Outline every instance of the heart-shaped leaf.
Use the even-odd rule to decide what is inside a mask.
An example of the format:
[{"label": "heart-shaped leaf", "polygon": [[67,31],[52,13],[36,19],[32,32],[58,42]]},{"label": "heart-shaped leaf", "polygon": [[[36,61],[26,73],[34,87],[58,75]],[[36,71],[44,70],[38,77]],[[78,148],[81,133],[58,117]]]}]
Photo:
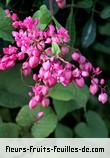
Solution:
[{"label": "heart-shaped leaf", "polygon": [[40,105],[37,109],[38,111],[42,111],[44,112],[44,116],[36,123],[33,125],[32,129],[32,133],[33,137],[40,138],[48,137],[55,129],[57,124],[57,117],[51,107],[46,108],[42,108]]},{"label": "heart-shaped leaf", "polygon": [[50,96],[54,99],[58,100],[67,101],[68,101],[74,98],[75,94],[75,91],[74,86],[75,85],[71,84],[70,85],[66,87],[61,84],[58,84],[52,88],[51,89],[49,95]]},{"label": "heart-shaped leaf", "polygon": [[75,131],[78,136],[84,138],[104,138],[108,137],[108,132],[104,122],[100,116],[100,114],[99,116],[96,112],[90,111],[88,111],[85,115],[86,121],[87,121],[86,123],[82,122],[78,124],[75,128]]},{"label": "heart-shaped leaf", "polygon": [[16,120],[17,124],[23,127],[28,127],[32,125],[32,123],[33,125],[35,121],[37,116],[38,109],[36,108],[32,110],[30,110],[28,105],[26,106],[25,106],[22,108],[21,109],[18,114],[16,118]]},{"label": "heart-shaped leaf", "polygon": [[56,128],[55,133],[55,137],[58,138],[72,138],[73,137],[73,133],[71,129],[72,128],[70,128],[59,123]]},{"label": "heart-shaped leaf", "polygon": [[[86,105],[89,98],[89,94],[87,86],[85,86],[85,87],[81,89],[74,85],[75,94],[72,99],[72,100],[67,101],[69,102],[62,100],[62,99],[61,97],[60,100],[57,100],[53,99],[53,104],[59,120],[61,120],[64,116],[70,112],[74,111],[81,108],[86,108]],[[56,98],[58,99],[60,98],[58,98]]]}]

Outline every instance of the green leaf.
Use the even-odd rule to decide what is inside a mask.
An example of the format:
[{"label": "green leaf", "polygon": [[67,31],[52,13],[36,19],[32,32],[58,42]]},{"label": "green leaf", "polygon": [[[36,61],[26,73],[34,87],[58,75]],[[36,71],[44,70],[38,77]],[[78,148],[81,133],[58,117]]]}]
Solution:
[{"label": "green leaf", "polygon": [[44,112],[44,116],[39,120],[37,124],[35,123],[32,128],[32,133],[33,137],[39,138],[43,138],[47,137],[55,130],[57,123],[57,117],[53,111],[51,107],[46,108],[38,107],[38,111],[39,110]]},{"label": "green leaf", "polygon": [[71,99],[74,99],[67,102],[58,100],[53,100],[53,104],[59,120],[61,120],[64,116],[70,112],[74,111],[81,108],[85,108],[88,100],[89,98],[89,94],[87,86],[86,85],[83,89],[79,89],[79,88],[75,86],[74,88],[75,92],[75,94],[73,98]]},{"label": "green leaf", "polygon": [[12,32],[13,31],[12,22],[10,18],[6,17],[6,15],[3,9],[1,7],[0,9],[0,38],[2,38],[2,39],[10,42],[13,43]]},{"label": "green leaf", "polygon": [[75,4],[79,7],[77,8],[86,8],[84,9],[88,8],[91,8],[93,5],[93,1],[91,0],[82,0],[78,2]]},{"label": "green leaf", "polygon": [[46,5],[42,5],[40,8],[40,10],[38,10],[38,11],[34,13],[33,17],[35,20],[35,18],[39,19],[39,23],[37,27],[42,29],[43,31],[45,29],[52,19],[50,12],[47,8]]},{"label": "green leaf", "polygon": [[8,5],[11,1],[12,0],[6,0],[6,4]]},{"label": "green leaf", "polygon": [[53,17],[52,18],[55,24],[57,29],[58,29],[63,26]]},{"label": "green leaf", "polygon": [[30,110],[28,105],[23,107],[22,107],[17,116],[16,119],[17,124],[24,127],[29,127],[33,124],[34,124],[35,121],[37,116],[38,109],[36,108],[32,110]]},{"label": "green leaf", "polygon": [[[20,107],[27,104],[29,99],[28,95],[28,91],[31,89],[25,85],[21,78],[20,67],[20,65],[19,65],[15,66],[15,67],[11,69],[6,71],[0,72],[0,105],[6,107],[11,108]],[[30,77],[29,80],[30,81],[31,81]]]},{"label": "green leaf", "polygon": [[86,123],[82,122],[78,124],[75,128],[75,131],[78,136],[84,138],[104,138],[108,137],[108,132],[104,122],[100,116],[101,115],[99,115],[95,112],[91,111],[87,111],[89,112],[85,113],[85,117],[87,122]]},{"label": "green leaf", "polygon": [[87,21],[87,22],[84,27],[82,33],[81,42],[83,47],[86,48],[90,46],[95,40],[96,36],[96,24],[94,20],[91,20]]},{"label": "green leaf", "polygon": [[[69,43],[70,46],[73,47],[74,47],[75,42],[76,38],[75,24],[75,18],[73,12],[73,7],[71,7],[71,10],[66,23],[66,27],[69,32],[70,38],[71,39]],[[70,55],[71,57],[71,54]]]},{"label": "green leaf", "polygon": [[59,123],[56,128],[55,133],[55,137],[58,138],[72,138],[73,137],[73,133],[71,129],[72,128],[70,128]]},{"label": "green leaf", "polygon": [[12,123],[0,123],[0,138],[17,138],[19,133],[19,128],[16,124]]},{"label": "green leaf", "polygon": [[53,104],[56,112],[59,120],[61,120],[67,113],[68,115],[68,113],[80,108],[81,107],[78,107],[76,103],[75,104],[74,100],[71,100],[67,102],[58,100],[53,100]]},{"label": "green leaf", "polygon": [[101,17],[101,18],[105,19],[110,18],[110,6],[106,6],[102,11],[100,15]]},{"label": "green leaf", "polygon": [[52,88],[51,89],[49,95],[51,97],[54,99],[58,100],[67,101],[68,101],[74,98],[75,94],[75,91],[74,86],[75,85],[71,84],[70,85],[66,87],[61,84],[58,84]]},{"label": "green leaf", "polygon": [[86,85],[82,88],[81,89],[75,85],[75,89],[76,89],[74,100],[76,104],[78,107],[82,107],[86,108],[86,105],[89,99],[89,91],[87,86]]},{"label": "green leaf", "polygon": [[105,53],[110,55],[110,46],[105,46],[105,45],[100,43],[96,43],[93,47],[95,50],[100,52]]},{"label": "green leaf", "polygon": [[20,96],[20,94],[16,94],[7,90],[8,89],[0,89],[0,106],[10,108],[15,108],[20,107],[26,104],[26,101],[28,104],[27,98],[21,94]]},{"label": "green leaf", "polygon": [[99,30],[100,34],[108,36],[110,36],[110,23],[106,23],[105,25],[99,27]]},{"label": "green leaf", "polygon": [[57,55],[61,52],[60,48],[57,43],[53,42],[52,43],[52,53],[53,55]]},{"label": "green leaf", "polygon": [[0,116],[4,122],[5,121],[8,122],[12,121],[11,114],[9,110],[10,109],[5,108],[1,108],[0,111]]},{"label": "green leaf", "polygon": [[70,84],[70,85],[66,87],[61,84],[58,84],[52,88],[51,89],[49,95],[51,97],[54,99],[59,100],[65,101],[74,100],[76,101],[77,99],[77,103],[80,104],[86,104],[87,101],[89,97],[89,94],[87,86],[85,86],[85,87],[81,89],[79,88],[74,84]]}]

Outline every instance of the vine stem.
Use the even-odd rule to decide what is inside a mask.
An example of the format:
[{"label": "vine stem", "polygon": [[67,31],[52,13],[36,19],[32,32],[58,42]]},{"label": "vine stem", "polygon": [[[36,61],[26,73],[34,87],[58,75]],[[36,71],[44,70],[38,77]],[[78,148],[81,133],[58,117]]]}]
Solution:
[{"label": "vine stem", "polygon": [[[57,58],[61,61],[66,64],[70,64],[70,63],[62,58],[58,55]],[[76,66],[72,64],[72,67],[75,68]]]},{"label": "vine stem", "polygon": [[53,0],[49,0],[49,5],[51,14],[53,17],[53,12],[54,14],[53,9]]}]

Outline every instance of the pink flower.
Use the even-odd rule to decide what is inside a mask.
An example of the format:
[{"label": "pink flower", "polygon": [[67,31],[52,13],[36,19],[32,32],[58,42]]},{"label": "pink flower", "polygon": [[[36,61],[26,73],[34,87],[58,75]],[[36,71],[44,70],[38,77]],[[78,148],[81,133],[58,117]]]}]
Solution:
[{"label": "pink flower", "polygon": [[103,92],[99,95],[98,100],[103,104],[105,104],[107,102],[108,98],[107,94]]},{"label": "pink flower", "polygon": [[45,62],[42,64],[42,66],[45,71],[49,70],[51,65],[50,64],[49,60]]},{"label": "pink flower", "polygon": [[34,56],[30,57],[29,61],[29,65],[31,68],[35,68],[37,66],[39,62],[39,58]]},{"label": "pink flower", "polygon": [[97,84],[91,84],[89,90],[92,95],[94,95],[98,92],[98,88],[99,89]]},{"label": "pink flower", "polygon": [[50,100],[48,98],[44,98],[42,101],[42,106],[44,107],[48,107],[50,103]]},{"label": "pink flower", "polygon": [[12,20],[15,21],[17,20],[17,14],[15,13],[13,13],[11,17]]},{"label": "pink flower", "polygon": [[66,3],[66,1],[64,0],[56,0],[58,7],[62,9],[65,7]]},{"label": "pink flower", "polygon": [[76,85],[81,88],[83,88],[85,84],[85,80],[82,78],[77,78],[76,80],[75,78]]},{"label": "pink flower", "polygon": [[103,79],[101,79],[100,82],[101,85],[104,85],[105,84],[105,80]]},{"label": "pink flower", "polygon": [[30,101],[29,104],[29,108],[31,109],[35,108],[38,104],[38,103],[35,98],[34,96]]},{"label": "pink flower", "polygon": [[79,53],[75,52],[73,52],[72,55],[72,59],[76,61],[79,61],[80,55]]},{"label": "pink flower", "polygon": [[44,116],[44,112],[40,111],[39,111],[37,115],[38,119],[42,118]]}]

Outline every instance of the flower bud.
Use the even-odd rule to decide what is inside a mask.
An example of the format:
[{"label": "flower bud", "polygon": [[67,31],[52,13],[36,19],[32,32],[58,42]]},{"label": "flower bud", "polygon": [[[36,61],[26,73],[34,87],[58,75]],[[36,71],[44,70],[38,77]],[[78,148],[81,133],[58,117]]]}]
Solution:
[{"label": "flower bud", "polygon": [[96,84],[91,84],[89,90],[92,95],[95,95],[98,91],[98,85]]},{"label": "flower bud", "polygon": [[101,85],[104,85],[105,84],[105,80],[103,79],[101,79],[100,82]]},{"label": "flower bud", "polygon": [[37,57],[33,56],[31,58],[30,56],[29,63],[29,64],[31,68],[35,68],[38,64],[39,60]]},{"label": "flower bud", "polygon": [[48,84],[50,88],[51,87],[55,85],[57,81],[54,77],[50,77],[48,80]]},{"label": "flower bud", "polygon": [[40,111],[39,111],[37,115],[38,119],[42,118],[44,116],[44,112]]},{"label": "flower bud", "polygon": [[48,98],[44,98],[42,101],[42,106],[44,107],[48,107],[50,103],[50,100]]},{"label": "flower bud", "polygon": [[50,65],[51,67],[49,60],[45,62],[42,64],[43,69],[47,71],[48,69],[49,71]]},{"label": "flower bud", "polygon": [[78,61],[80,57],[80,54],[76,52],[73,52],[72,57],[73,60]]},{"label": "flower bud", "polygon": [[81,75],[84,77],[88,77],[89,75],[90,74],[86,71],[82,71]]},{"label": "flower bud", "polygon": [[38,103],[35,98],[34,96],[30,101],[29,104],[29,108],[31,109],[35,108],[38,104]]},{"label": "flower bud", "polygon": [[85,80],[82,78],[77,78],[79,79],[75,79],[75,81],[78,87],[83,88],[85,84]]},{"label": "flower bud", "polygon": [[103,92],[99,95],[98,100],[103,104],[105,104],[107,102],[108,98],[107,94]]},{"label": "flower bud", "polygon": [[50,89],[46,86],[43,86],[42,90],[42,94],[45,96],[48,94],[49,90]]}]

